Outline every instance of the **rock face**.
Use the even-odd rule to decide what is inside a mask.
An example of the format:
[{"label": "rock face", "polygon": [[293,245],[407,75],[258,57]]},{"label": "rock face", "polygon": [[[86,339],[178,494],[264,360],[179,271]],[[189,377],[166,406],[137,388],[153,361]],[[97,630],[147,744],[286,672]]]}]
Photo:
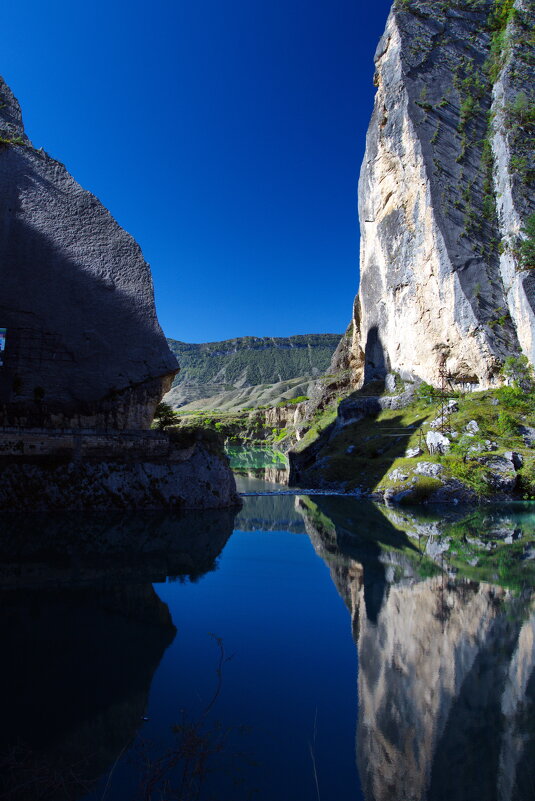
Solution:
[{"label": "rock face", "polygon": [[58,433],[48,432],[44,435],[29,431],[22,434],[20,439],[0,443],[0,467],[3,479],[0,491],[0,509],[49,510],[110,510],[209,509],[240,505],[234,477],[223,449],[216,437],[205,436],[202,432],[130,432],[128,436],[122,431],[111,434]]},{"label": "rock face", "polygon": [[189,452],[172,455],[164,461],[145,461],[134,464],[115,461],[57,464],[24,464],[12,463],[2,467],[3,482],[0,488],[0,509],[60,510],[113,510],[210,509],[239,505],[234,477],[224,456],[211,453],[201,446],[196,446]]},{"label": "rock face", "polygon": [[527,0],[494,4],[491,0],[474,3],[455,0],[439,3],[428,0],[396,0],[375,56],[377,92],[359,184],[359,212],[361,232],[361,284],[343,349],[337,352],[337,362],[350,371],[353,386],[384,376],[388,369],[438,385],[440,365],[444,365],[458,383],[484,388],[493,384],[505,357],[523,352],[535,363],[535,274],[520,267],[517,236],[535,205],[532,184],[534,178],[533,121],[534,8]]},{"label": "rock face", "polygon": [[5,348],[0,351],[0,425],[7,426],[0,444],[3,480],[0,509],[189,509],[224,507],[238,503],[234,479],[222,450],[207,442],[185,441],[148,431],[157,405],[179,368],[157,321],[150,270],[136,242],[117,223],[97,199],[78,185],[65,167],[32,146],[23,128],[19,104],[0,78],[0,331]]},{"label": "rock face", "polygon": [[0,272],[2,287],[0,306],[0,327],[7,329],[0,371],[0,424],[55,427],[148,428],[157,404],[179,367],[164,338],[156,316],[150,270],[136,242],[119,225],[95,197],[81,188],[64,167],[41,150],[34,150],[24,131],[19,104],[5,83],[0,78]]}]

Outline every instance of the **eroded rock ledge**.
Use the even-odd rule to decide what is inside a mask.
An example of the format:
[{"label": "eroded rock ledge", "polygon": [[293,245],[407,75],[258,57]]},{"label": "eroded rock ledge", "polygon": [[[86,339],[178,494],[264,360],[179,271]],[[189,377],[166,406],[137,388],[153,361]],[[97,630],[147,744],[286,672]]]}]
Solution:
[{"label": "eroded rock ledge", "polygon": [[228,466],[228,461],[216,438],[209,439],[200,433],[178,437],[159,432],[145,431],[102,433],[75,431],[58,433],[39,431],[29,431],[1,441],[0,462],[2,481],[0,488],[0,509],[58,510],[63,509],[109,510],[208,509],[240,505],[234,478]]}]

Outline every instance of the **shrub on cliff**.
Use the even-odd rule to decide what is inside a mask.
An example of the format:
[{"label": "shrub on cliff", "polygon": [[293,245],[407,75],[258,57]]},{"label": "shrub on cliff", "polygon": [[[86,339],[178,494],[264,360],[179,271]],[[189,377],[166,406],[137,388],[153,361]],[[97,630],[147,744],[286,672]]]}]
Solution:
[{"label": "shrub on cliff", "polygon": [[171,425],[176,422],[177,416],[176,414],[170,405],[164,402],[160,402],[156,408],[154,418],[154,426],[160,430],[163,430],[166,426]]},{"label": "shrub on cliff", "polygon": [[522,231],[526,237],[520,242],[520,248],[521,264],[524,269],[535,269],[535,214],[531,214],[527,219],[524,227]]},{"label": "shrub on cliff", "polygon": [[532,393],[535,389],[535,381],[533,369],[527,357],[523,354],[516,357],[508,357],[505,361],[501,370],[501,374],[508,382],[510,386],[502,388],[499,395],[502,402],[509,400],[509,406],[515,406],[514,400],[517,399],[517,405],[525,400],[525,393]]}]

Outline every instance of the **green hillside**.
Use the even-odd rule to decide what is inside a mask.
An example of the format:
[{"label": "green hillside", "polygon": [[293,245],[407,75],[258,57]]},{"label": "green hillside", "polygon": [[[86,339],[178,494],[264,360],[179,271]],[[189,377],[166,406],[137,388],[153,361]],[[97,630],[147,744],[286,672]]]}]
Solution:
[{"label": "green hillside", "polygon": [[169,346],[178,359],[181,369],[174,381],[172,390],[166,398],[175,408],[221,394],[260,385],[271,385],[300,378],[304,381],[321,375],[328,370],[332,355],[341,338],[341,334],[313,334],[279,338],[244,337],[218,342],[192,344],[168,339]]}]

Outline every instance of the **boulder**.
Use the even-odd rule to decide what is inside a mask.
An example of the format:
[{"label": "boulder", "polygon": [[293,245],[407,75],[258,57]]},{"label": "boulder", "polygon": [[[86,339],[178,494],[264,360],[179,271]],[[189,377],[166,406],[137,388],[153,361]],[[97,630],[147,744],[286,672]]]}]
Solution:
[{"label": "boulder", "polygon": [[389,393],[394,393],[396,390],[396,376],[392,373],[388,373],[385,377],[385,390]]},{"label": "boulder", "polygon": [[436,478],[444,471],[444,467],[438,463],[428,462],[419,462],[415,468],[415,472],[428,477],[432,477]]},{"label": "boulder", "polygon": [[426,436],[426,443],[430,454],[442,453],[443,454],[447,453],[450,449],[450,443],[446,436],[445,436],[439,432],[433,431],[429,431]]},{"label": "boulder", "polygon": [[466,425],[465,429],[466,431],[469,435],[473,435],[479,432],[480,428],[476,420],[472,420]]},{"label": "boulder", "polygon": [[522,455],[516,452],[510,451],[506,451],[503,455],[505,459],[507,459],[513,466],[515,470],[519,470],[523,465],[523,459]]},{"label": "boulder", "polygon": [[487,468],[487,473],[486,479],[489,486],[493,491],[501,493],[510,493],[514,491],[517,479],[515,469],[511,460],[501,456],[492,456],[490,457],[481,457],[478,461]]},{"label": "boulder", "polygon": [[405,457],[408,458],[414,458],[419,456],[423,454],[424,453],[422,449],[418,446],[412,448],[408,448],[405,453]]},{"label": "boulder", "polygon": [[408,474],[397,468],[388,473],[388,478],[393,481],[404,481],[408,479]]},{"label": "boulder", "polygon": [[530,448],[535,447],[535,428],[529,426],[523,425],[519,425],[519,432],[523,439],[525,445]]}]

